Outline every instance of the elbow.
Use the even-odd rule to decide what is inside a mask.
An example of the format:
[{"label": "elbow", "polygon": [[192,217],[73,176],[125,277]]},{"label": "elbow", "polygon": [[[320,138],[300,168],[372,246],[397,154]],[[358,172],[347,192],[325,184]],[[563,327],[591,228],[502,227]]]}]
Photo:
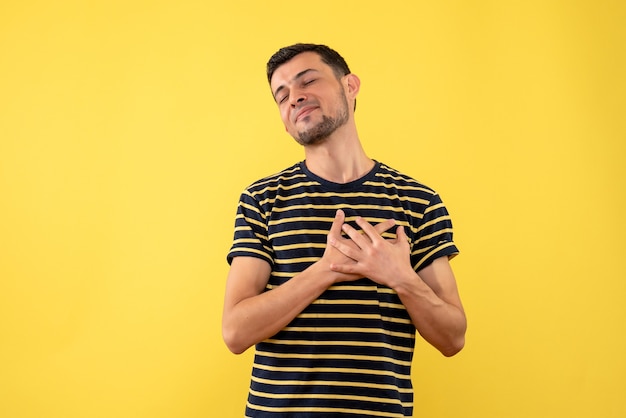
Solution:
[{"label": "elbow", "polygon": [[241,339],[236,331],[223,326],[222,329],[222,337],[225,344],[228,349],[234,354],[238,355],[244,353],[249,347],[249,345],[246,345]]},{"label": "elbow", "polygon": [[467,329],[467,324],[464,314],[463,316],[463,321],[458,328],[449,334],[448,337],[447,344],[441,348],[440,347],[440,352],[446,357],[451,357],[457,354],[464,348],[465,344],[465,337]]},{"label": "elbow", "polygon": [[457,354],[464,348],[465,342],[465,337],[461,336],[451,343],[445,347],[441,348],[440,351],[445,357],[451,357]]},{"label": "elbow", "polygon": [[238,355],[243,353],[249,348],[237,342],[236,340],[228,338],[229,337],[224,336],[223,339],[227,348],[228,348],[231,353]]}]

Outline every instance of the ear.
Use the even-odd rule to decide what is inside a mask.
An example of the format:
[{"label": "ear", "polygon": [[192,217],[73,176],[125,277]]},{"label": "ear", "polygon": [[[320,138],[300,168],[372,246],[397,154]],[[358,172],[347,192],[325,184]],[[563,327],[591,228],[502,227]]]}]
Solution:
[{"label": "ear", "polygon": [[351,73],[344,76],[344,82],[346,86],[346,91],[352,98],[356,97],[360,89],[360,79],[354,74]]}]

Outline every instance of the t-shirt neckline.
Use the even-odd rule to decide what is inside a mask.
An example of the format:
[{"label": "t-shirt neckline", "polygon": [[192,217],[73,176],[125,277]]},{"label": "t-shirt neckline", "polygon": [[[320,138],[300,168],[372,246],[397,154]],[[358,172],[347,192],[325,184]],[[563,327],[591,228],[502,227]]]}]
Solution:
[{"label": "t-shirt neckline", "polygon": [[336,183],[325,179],[311,172],[306,165],[306,161],[301,161],[299,164],[301,170],[310,178],[320,183],[322,187],[330,190],[341,191],[345,191],[355,189],[359,187],[364,183],[374,178],[379,169],[381,163],[375,160],[373,160],[375,164],[370,171],[361,177],[347,183]]}]

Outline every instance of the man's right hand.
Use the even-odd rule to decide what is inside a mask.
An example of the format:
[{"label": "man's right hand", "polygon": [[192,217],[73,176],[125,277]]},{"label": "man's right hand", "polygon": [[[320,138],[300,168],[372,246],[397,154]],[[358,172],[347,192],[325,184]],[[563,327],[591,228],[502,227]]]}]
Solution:
[{"label": "man's right hand", "polygon": [[[340,241],[346,245],[351,246],[358,249],[355,243],[349,238],[342,235],[342,227],[345,222],[345,213],[340,208],[336,213],[327,238],[327,245],[321,260],[319,260],[329,266],[333,264],[348,264],[356,262],[345,255],[332,245],[330,245],[330,240],[335,240]],[[335,271],[332,273],[336,275],[334,282],[336,283],[344,281],[354,281],[362,278],[362,276],[353,274],[341,273]],[[373,226],[380,236],[395,225],[394,219],[390,219]]]}]

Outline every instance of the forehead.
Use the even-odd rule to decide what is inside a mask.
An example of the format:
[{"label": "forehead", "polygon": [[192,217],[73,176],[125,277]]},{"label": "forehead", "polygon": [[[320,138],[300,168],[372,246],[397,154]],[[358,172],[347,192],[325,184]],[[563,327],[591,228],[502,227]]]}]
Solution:
[{"label": "forehead", "polygon": [[332,72],[332,69],[322,61],[320,56],[314,52],[307,51],[297,55],[290,60],[279,66],[275,71],[272,76],[270,84],[272,89],[273,90],[282,85],[287,84],[297,77],[297,75],[304,71],[312,69],[321,72]]}]

